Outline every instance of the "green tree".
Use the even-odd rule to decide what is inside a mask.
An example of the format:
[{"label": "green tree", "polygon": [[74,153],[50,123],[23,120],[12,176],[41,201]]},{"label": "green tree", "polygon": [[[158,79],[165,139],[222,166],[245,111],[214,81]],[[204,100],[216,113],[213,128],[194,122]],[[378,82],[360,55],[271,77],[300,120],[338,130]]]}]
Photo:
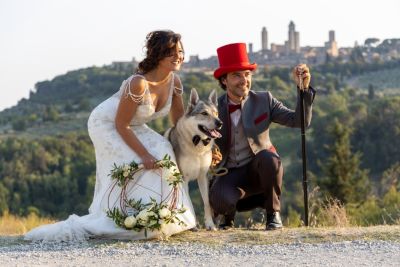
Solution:
[{"label": "green tree", "polygon": [[90,102],[87,98],[84,98],[80,100],[78,105],[78,109],[81,111],[89,111],[91,109]]},{"label": "green tree", "polygon": [[364,155],[368,155],[363,160],[362,164],[363,168],[368,167],[373,177],[377,178],[381,176],[382,173],[395,163],[400,162],[400,153],[397,151],[400,146],[400,96],[390,96],[383,98],[376,98],[368,103],[368,113],[364,120],[359,123],[355,129],[352,139],[354,146],[357,151],[361,151]]},{"label": "green tree", "polygon": [[378,192],[381,197],[383,197],[392,187],[396,190],[400,192],[400,162],[398,162],[394,164],[382,174],[378,188],[379,188]]},{"label": "green tree", "polygon": [[0,216],[4,214],[5,211],[8,211],[8,197],[9,193],[6,187],[0,182]]},{"label": "green tree", "polygon": [[373,100],[375,97],[375,90],[373,85],[371,84],[369,84],[368,87],[368,99]]},{"label": "green tree", "polygon": [[27,126],[28,126],[27,122],[24,118],[20,118],[12,122],[12,126],[13,130],[18,131],[22,131],[26,130]]},{"label": "green tree", "polygon": [[46,107],[46,111],[44,117],[44,121],[58,121],[60,117],[60,115],[57,109],[54,105],[51,105]]},{"label": "green tree", "polygon": [[360,169],[360,164],[361,154],[357,153],[353,154],[351,150],[350,137],[352,130],[350,127],[339,122],[339,120],[335,119],[331,128],[330,131],[335,140],[334,144],[328,148],[330,156],[326,161],[323,167],[326,176],[320,186],[333,197],[338,199],[344,203],[357,203],[365,199],[369,191],[369,181],[366,170]]}]

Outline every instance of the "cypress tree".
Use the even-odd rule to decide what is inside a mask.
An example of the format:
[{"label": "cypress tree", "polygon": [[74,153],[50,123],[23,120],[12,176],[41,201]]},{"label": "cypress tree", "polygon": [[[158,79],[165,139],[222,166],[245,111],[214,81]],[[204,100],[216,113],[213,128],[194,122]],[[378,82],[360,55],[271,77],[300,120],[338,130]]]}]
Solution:
[{"label": "cypress tree", "polygon": [[353,154],[351,150],[350,137],[353,130],[352,128],[339,122],[336,118],[329,132],[335,140],[334,144],[330,147],[328,147],[329,155],[323,168],[325,176],[320,186],[333,197],[339,199],[343,204],[352,203],[358,203],[366,198],[369,191],[369,186],[368,171],[360,169],[360,165],[361,153],[358,152]]}]

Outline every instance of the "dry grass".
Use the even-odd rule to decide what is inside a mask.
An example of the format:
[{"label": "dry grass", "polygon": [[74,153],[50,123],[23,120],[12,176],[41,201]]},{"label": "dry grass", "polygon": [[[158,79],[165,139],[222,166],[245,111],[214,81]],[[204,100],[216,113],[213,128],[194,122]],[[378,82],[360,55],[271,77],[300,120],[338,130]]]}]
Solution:
[{"label": "dry grass", "polygon": [[313,227],[351,227],[350,219],[346,210],[345,206],[337,199],[331,198],[326,198],[324,201],[322,198],[319,191],[319,187],[315,187],[310,193],[310,221],[309,225]]},{"label": "dry grass", "polygon": [[[286,227],[282,230],[270,231],[263,231],[263,225],[253,225],[252,229],[238,228],[222,231],[212,231],[200,230],[196,232],[189,231],[170,237],[168,241],[161,241],[169,243],[182,243],[193,242],[215,246],[219,246],[227,244],[237,244],[260,245],[276,244],[309,243],[336,242],[358,240],[382,240],[400,242],[400,225],[387,225],[364,227],[308,227],[290,228]],[[34,214],[24,217],[18,217],[8,214],[4,214],[0,219],[0,246],[6,244],[8,245],[22,242],[21,235],[33,228],[40,225],[55,222],[52,220],[44,218],[40,218]],[[106,243],[113,243],[118,241],[104,240],[92,240],[93,244]],[[142,241],[140,242],[160,242],[159,241]]]},{"label": "dry grass", "polygon": [[47,218],[42,218],[38,217],[35,213],[31,213],[28,217],[20,217],[5,213],[0,219],[0,235],[21,235],[25,233],[31,229],[37,226],[44,224],[49,224],[55,221]]},{"label": "dry grass", "polygon": [[320,216],[321,226],[347,227],[351,225],[350,224],[345,207],[341,204],[339,200],[335,199],[330,199],[327,203],[322,206],[322,210]]},{"label": "dry grass", "polygon": [[224,231],[218,231],[212,232],[203,230],[196,232],[188,231],[170,238],[169,241],[173,243],[192,242],[204,243],[217,246],[231,243],[242,244],[260,245],[275,244],[288,244],[301,242],[306,243],[338,242],[342,241],[363,240],[382,240],[400,242],[400,226],[375,226],[371,227],[334,227],[306,228],[305,227],[297,228],[285,228],[281,230],[271,231],[265,231],[262,229],[236,229]]},{"label": "dry grass", "polygon": [[[161,242],[167,244],[178,244],[195,243],[218,247],[228,244],[255,245],[287,244],[304,243],[313,243],[336,242],[360,240],[363,241],[371,241],[378,240],[400,242],[400,225],[394,226],[351,227],[334,228],[332,227],[308,228],[303,227],[297,228],[285,228],[281,230],[271,231],[265,231],[262,229],[248,229],[236,228],[231,230],[221,231],[212,231],[200,230],[196,232],[188,231],[181,233],[171,237],[167,240],[153,240],[135,241],[133,242],[152,243],[156,243]],[[0,234],[0,247],[21,244],[27,242],[23,240],[21,235],[15,235],[14,231],[12,235],[3,233]],[[99,239],[94,239],[89,241],[90,246],[112,245],[123,246],[129,241],[123,241]]]}]

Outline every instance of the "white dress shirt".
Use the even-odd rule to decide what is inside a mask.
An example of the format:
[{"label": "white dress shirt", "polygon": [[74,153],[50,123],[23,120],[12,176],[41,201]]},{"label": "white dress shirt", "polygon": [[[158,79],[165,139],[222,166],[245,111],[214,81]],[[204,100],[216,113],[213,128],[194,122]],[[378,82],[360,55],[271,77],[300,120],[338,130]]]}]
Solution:
[{"label": "white dress shirt", "polygon": [[[230,117],[232,122],[235,127],[236,127],[240,119],[241,115],[241,109],[237,109],[237,110],[231,113],[230,112]],[[236,103],[235,103],[230,100],[229,99],[229,104],[236,105]]]}]

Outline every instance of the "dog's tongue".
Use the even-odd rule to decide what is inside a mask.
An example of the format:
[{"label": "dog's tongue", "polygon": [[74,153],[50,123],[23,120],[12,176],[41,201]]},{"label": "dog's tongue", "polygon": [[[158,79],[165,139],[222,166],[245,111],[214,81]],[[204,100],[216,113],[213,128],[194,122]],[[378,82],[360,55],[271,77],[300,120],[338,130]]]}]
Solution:
[{"label": "dog's tongue", "polygon": [[213,138],[219,138],[223,136],[216,130],[214,129],[212,130],[210,130],[210,132]]}]

